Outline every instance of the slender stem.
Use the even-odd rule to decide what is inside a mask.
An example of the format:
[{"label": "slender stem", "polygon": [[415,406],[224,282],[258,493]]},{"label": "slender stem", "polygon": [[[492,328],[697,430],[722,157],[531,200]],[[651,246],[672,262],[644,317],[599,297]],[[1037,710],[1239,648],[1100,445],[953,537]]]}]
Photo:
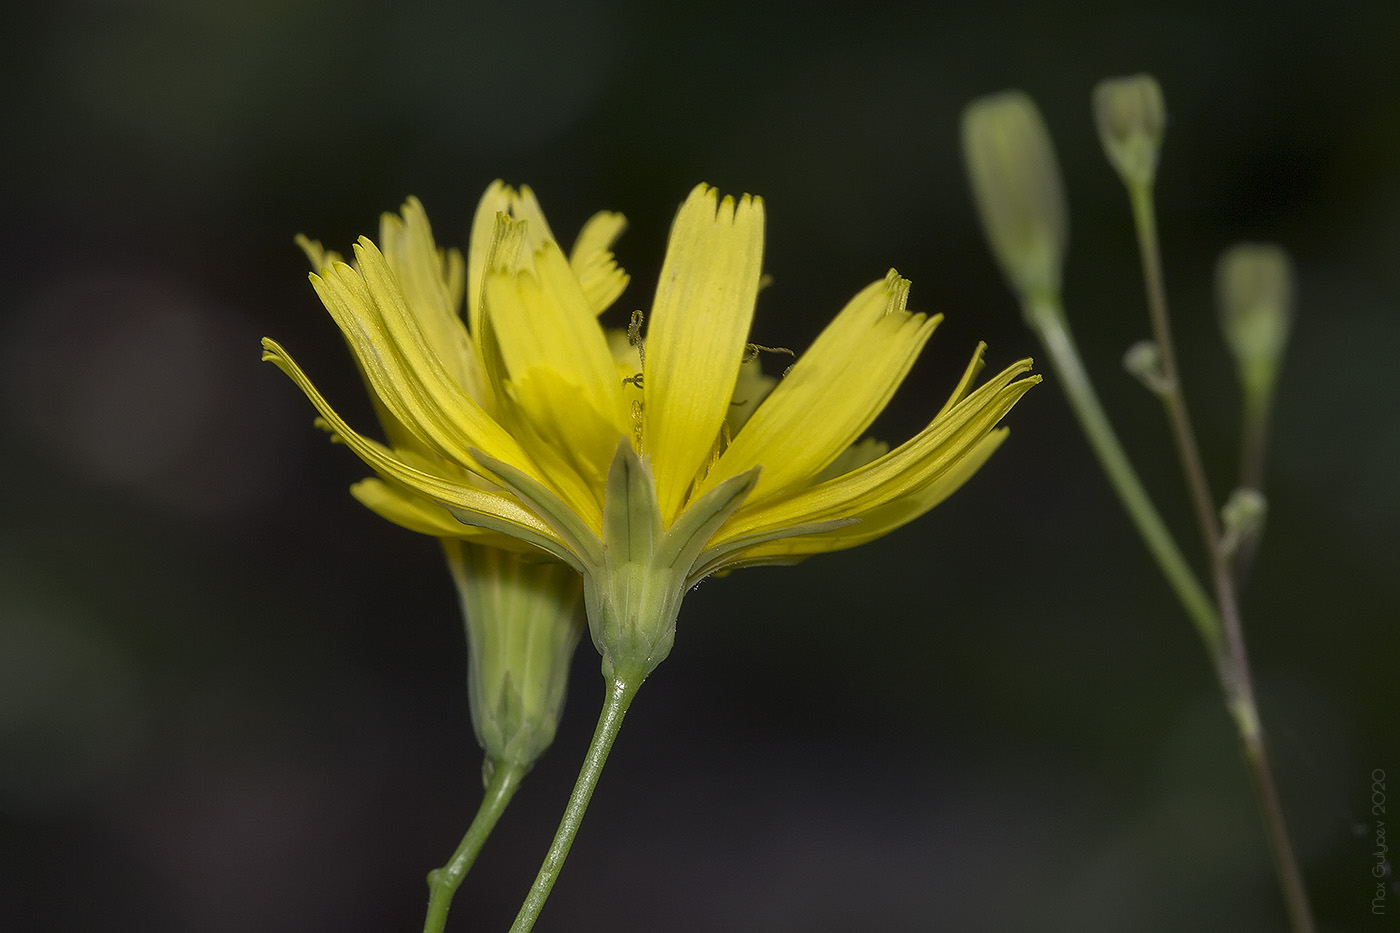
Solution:
[{"label": "slender stem", "polygon": [[1159,353],[1163,390],[1159,393],[1165,404],[1205,548],[1213,566],[1223,562],[1218,546],[1220,535],[1219,522],[1180,383],[1168,313],[1152,196],[1151,184],[1129,184],[1129,190],[1147,293],[1150,318]]},{"label": "slender stem", "polygon": [[1306,890],[1289,835],[1258,714],[1232,568],[1222,546],[1221,529],[1185,401],[1177,367],[1169,320],[1151,184],[1128,182],[1128,188],[1140,253],[1151,321],[1158,348],[1164,390],[1160,394],[1164,402],[1208,559],[1225,639],[1226,655],[1215,660],[1225,698],[1237,727],[1256,792],[1292,928],[1297,933],[1312,933],[1314,927]]},{"label": "slender stem", "polygon": [[1273,860],[1293,933],[1313,933],[1315,928],[1304,879],[1292,843],[1271,765],[1264,733],[1261,726],[1237,608],[1234,603],[1233,582],[1227,570],[1223,579],[1231,600],[1224,614],[1230,661],[1227,668],[1221,670],[1221,686],[1241,740],[1242,747],[1268,837]]},{"label": "slender stem", "polygon": [[510,929],[510,933],[526,933],[532,929],[562,868],[624,717],[642,681],[643,677],[627,678],[617,676],[608,680],[608,693],[597,727],[566,809],[552,844],[527,897]]},{"label": "slender stem", "polygon": [[[1240,463],[1238,487],[1262,493],[1264,481],[1264,465],[1267,448],[1269,402],[1250,393],[1246,395],[1242,413]],[[1263,525],[1238,541],[1230,562],[1237,589],[1243,590],[1251,572],[1263,531]]]},{"label": "slender stem", "polygon": [[1036,331],[1046,348],[1065,394],[1108,478],[1141,537],[1200,634],[1213,658],[1221,657],[1224,649],[1220,617],[1157,511],[1125,453],[1100,402],[1081,359],[1058,298],[1043,297],[1028,303],[1025,313],[1027,320]]},{"label": "slender stem", "polygon": [[453,896],[477,857],[487,838],[518,788],[527,770],[524,766],[496,762],[488,765],[492,769],[481,804],[469,828],[447,864],[430,872],[427,878],[430,895],[423,933],[441,933],[444,929]]},{"label": "slender stem", "polygon": [[1250,393],[1246,398],[1243,408],[1240,473],[1239,486],[1262,491],[1264,483],[1264,464],[1267,450],[1268,426],[1270,405],[1267,397],[1262,400]]}]

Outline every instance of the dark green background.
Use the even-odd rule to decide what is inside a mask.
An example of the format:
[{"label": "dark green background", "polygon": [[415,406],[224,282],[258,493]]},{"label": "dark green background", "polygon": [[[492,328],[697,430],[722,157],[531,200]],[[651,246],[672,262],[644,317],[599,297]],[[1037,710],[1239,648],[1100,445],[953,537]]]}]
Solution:
[{"label": "dark green background", "polygon": [[[1068,309],[1108,408],[1184,546],[1199,553],[1159,406],[1119,368],[1121,351],[1148,332],[1125,200],[1097,148],[1087,97],[1098,78],[1147,69],[1160,77],[1171,113],[1158,196],[1187,392],[1219,497],[1233,481],[1237,393],[1209,303],[1217,251],[1243,237],[1282,240],[1298,262],[1301,311],[1279,399],[1269,527],[1244,606],[1282,788],[1323,930],[1382,930],[1400,913],[1400,892],[1373,918],[1371,772],[1383,769],[1400,804],[1395,583],[1400,571],[1400,422],[1390,370],[1400,349],[1400,116],[1395,4],[1155,3],[1091,13],[1077,5],[724,3],[685,13],[656,3],[529,0],[497,8],[445,2],[68,2],[8,15],[0,110],[5,125],[0,343],[0,926],[15,931],[408,931],[420,928],[426,870],[446,858],[480,797],[455,599],[434,544],[371,516],[344,493],[366,471],[312,428],[310,406],[259,354],[258,337],[276,335],[357,425],[374,416],[291,238],[299,230],[343,248],[411,193],[423,198],[442,241],[461,243],[479,192],[495,177],[533,185],[565,241],[595,209],[620,209],[633,222],[617,253],[634,278],[612,321],[648,305],[673,210],[697,180],[768,199],[768,272],[753,339],[801,349],[856,290],[894,266],[913,280],[912,306],[949,315],[877,431],[899,441],[934,412],[979,338],[996,367],[1037,350],[985,251],[962,177],[956,138],[960,110],[974,96],[1018,85],[1039,99],[1058,143],[1073,207]],[[1050,378],[1011,414],[1012,439],[968,488],[917,524],[854,552],[708,582],[686,599],[674,652],[642,691],[539,931],[1278,931],[1284,919],[1245,776],[1202,649],[1112,498]],[[559,739],[525,786],[458,897],[452,930],[505,930],[553,831],[600,702],[597,654],[584,642]]]}]

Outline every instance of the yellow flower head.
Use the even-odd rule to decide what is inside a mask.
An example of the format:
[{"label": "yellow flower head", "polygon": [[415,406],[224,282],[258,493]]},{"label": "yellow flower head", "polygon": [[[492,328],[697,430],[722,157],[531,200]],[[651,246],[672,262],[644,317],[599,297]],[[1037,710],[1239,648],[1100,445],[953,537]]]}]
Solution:
[{"label": "yellow flower head", "polygon": [[[776,385],[756,375],[748,336],[761,274],[764,212],[759,197],[722,198],[710,186],[696,186],[676,216],[651,312],[625,337],[607,332],[597,320],[628,282],[608,251],[625,224],[620,214],[600,213],[587,222],[568,257],[558,246],[531,191],[489,187],[475,218],[467,258],[438,251],[417,201],[384,222],[380,247],[361,237],[352,267],[327,254],[311,282],[343,332],[384,414],[395,425],[386,447],[346,425],[277,342],[264,340],[265,354],[304,390],[332,432],[388,482],[359,487],[361,500],[402,523],[454,515],[458,534],[547,552],[583,572],[590,623],[607,668],[642,677],[669,651],[681,594],[708,574],[741,565],[790,561],[871,541],[922,514],[961,485],[1005,438],[997,423],[1038,379],[1023,359],[974,390],[983,355],[979,348],[953,394],[925,428],[893,451],[860,438],[901,382],[940,318],[905,311],[909,283],[892,271],[858,293]],[[466,325],[458,316],[464,290]]]}]

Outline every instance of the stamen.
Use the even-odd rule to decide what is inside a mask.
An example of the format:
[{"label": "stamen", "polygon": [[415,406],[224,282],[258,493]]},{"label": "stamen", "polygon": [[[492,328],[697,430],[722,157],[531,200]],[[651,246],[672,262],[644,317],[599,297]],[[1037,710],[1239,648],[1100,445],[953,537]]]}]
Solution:
[{"label": "stamen", "polygon": [[629,344],[637,349],[640,362],[645,368],[644,340],[642,333],[642,328],[644,317],[642,310],[633,310],[629,324],[627,334]]},{"label": "stamen", "polygon": [[645,456],[643,423],[643,401],[634,399],[631,404],[632,423],[634,448],[639,456]]},{"label": "stamen", "polygon": [[797,354],[792,349],[781,347],[770,347],[754,343],[747,343],[745,349],[745,354],[742,361],[749,362],[757,359],[760,352],[781,353],[796,358]]}]

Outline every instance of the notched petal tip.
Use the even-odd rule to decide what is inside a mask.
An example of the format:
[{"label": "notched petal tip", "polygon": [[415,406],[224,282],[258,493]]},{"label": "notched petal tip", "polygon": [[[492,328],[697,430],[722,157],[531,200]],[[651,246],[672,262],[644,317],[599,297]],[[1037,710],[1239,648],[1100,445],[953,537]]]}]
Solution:
[{"label": "notched petal tip", "polygon": [[896,269],[892,267],[887,271],[884,285],[886,292],[892,296],[889,308],[886,313],[905,310],[908,295],[912,284],[910,280],[900,275]]}]

